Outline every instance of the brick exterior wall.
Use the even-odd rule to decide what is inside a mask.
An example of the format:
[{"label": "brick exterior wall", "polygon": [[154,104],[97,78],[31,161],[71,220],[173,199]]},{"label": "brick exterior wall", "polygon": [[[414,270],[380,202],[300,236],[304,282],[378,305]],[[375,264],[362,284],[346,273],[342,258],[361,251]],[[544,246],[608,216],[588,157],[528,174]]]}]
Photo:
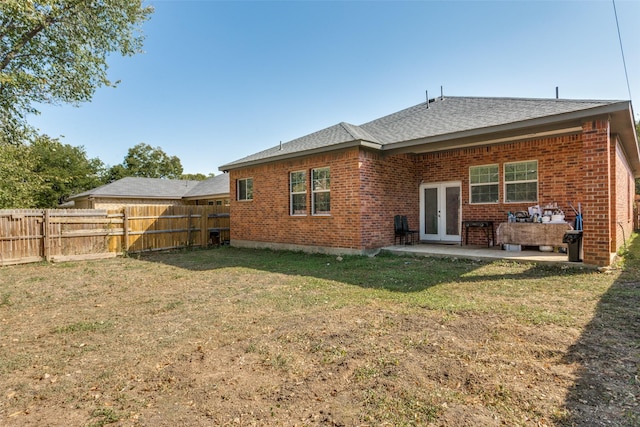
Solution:
[{"label": "brick exterior wall", "polygon": [[615,169],[611,175],[612,181],[611,185],[612,191],[613,209],[615,210],[612,216],[611,232],[613,239],[611,250],[616,251],[625,245],[634,229],[634,208],[635,182],[634,177],[618,138],[612,138],[612,148],[611,152],[613,156],[612,163]]},{"label": "brick exterior wall", "polygon": [[582,163],[584,190],[583,204],[584,226],[584,236],[583,241],[584,261],[596,265],[609,265],[611,261],[611,247],[612,243],[611,232],[611,183],[610,174],[612,157],[608,121],[597,120],[583,123],[583,165]]},{"label": "brick exterior wall", "polygon": [[368,249],[377,248],[390,245],[394,242],[394,215],[407,215],[409,224],[409,228],[417,230],[419,226],[418,193],[419,181],[415,172],[415,163],[412,155],[384,156],[380,154],[363,150],[360,154],[360,191],[362,226],[362,247]]},{"label": "brick exterior wall", "polygon": [[[358,182],[359,149],[353,149],[273,163],[237,170],[230,170],[231,216],[231,242],[235,240],[319,247],[361,249],[361,238],[360,198]],[[311,215],[311,189],[310,177],[312,169],[330,166],[330,186],[331,215]],[[290,210],[289,173],[302,170],[306,171],[307,193],[307,214],[292,216]],[[237,201],[237,179],[253,178],[253,201]]]},{"label": "brick exterior wall", "polygon": [[[291,245],[309,248],[339,248],[364,251],[394,244],[393,216],[397,214],[407,215],[412,229],[419,229],[420,209],[419,189],[421,183],[461,181],[461,220],[493,220],[496,225],[507,220],[507,212],[525,211],[533,204],[545,205],[554,202],[565,211],[567,222],[573,222],[576,216],[568,203],[582,204],[584,220],[584,261],[589,264],[609,265],[613,252],[623,244],[622,234],[629,236],[633,226],[632,210],[633,176],[615,139],[610,138],[608,120],[585,122],[581,133],[425,154],[388,154],[361,148],[355,148],[230,171],[231,189],[231,240]],[[504,163],[528,160],[538,160],[538,202],[504,203]],[[469,167],[498,164],[499,178],[499,203],[470,204]],[[310,169],[329,166],[331,173],[331,216],[311,216]],[[307,171],[307,216],[290,216],[289,172]],[[253,201],[238,201],[236,195],[236,180],[253,177]],[[470,229],[470,244],[486,244],[486,238],[482,230]]]},{"label": "brick exterior wall", "polygon": [[[541,207],[556,202],[564,211],[568,222],[575,221],[575,216],[569,205],[570,201],[576,206],[582,197],[583,187],[581,180],[582,171],[580,165],[582,161],[581,137],[577,134],[509,143],[501,145],[461,149],[453,151],[419,155],[416,160],[420,180],[426,183],[449,181],[461,181],[461,200],[462,220],[492,220],[496,225],[507,220],[508,212],[526,211],[528,207],[538,203]],[[504,203],[504,166],[506,162],[538,160],[538,202],[512,203]],[[498,189],[500,203],[470,204],[469,167],[497,164],[499,175]],[[486,237],[483,230],[471,228],[469,232],[469,244],[486,244]]]}]

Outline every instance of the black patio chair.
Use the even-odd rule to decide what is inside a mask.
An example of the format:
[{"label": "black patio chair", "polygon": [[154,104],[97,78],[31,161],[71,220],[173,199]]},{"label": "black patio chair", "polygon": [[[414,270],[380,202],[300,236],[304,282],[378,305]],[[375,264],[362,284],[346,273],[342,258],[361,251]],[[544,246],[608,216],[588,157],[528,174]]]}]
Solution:
[{"label": "black patio chair", "polygon": [[403,232],[405,233],[405,244],[407,244],[407,237],[411,238],[410,239],[410,243],[408,244],[413,244],[414,240],[414,236],[418,235],[418,230],[412,230],[409,228],[407,216],[401,216],[401,220]]},{"label": "black patio chair", "polygon": [[407,234],[404,230],[403,226],[402,217],[401,215],[395,215],[394,218],[394,230],[395,232],[394,245],[397,240],[399,240],[400,244],[403,244],[403,240],[404,241],[406,245],[406,238]]}]

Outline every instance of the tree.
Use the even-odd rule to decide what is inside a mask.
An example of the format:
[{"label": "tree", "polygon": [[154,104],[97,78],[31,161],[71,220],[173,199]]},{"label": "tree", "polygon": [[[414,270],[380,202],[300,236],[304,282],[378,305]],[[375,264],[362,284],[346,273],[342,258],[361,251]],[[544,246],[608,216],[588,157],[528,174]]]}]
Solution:
[{"label": "tree", "polygon": [[213,173],[208,174],[210,175],[206,175],[201,173],[197,173],[195,174],[183,174],[180,179],[185,180],[202,181],[212,177],[216,175]]},{"label": "tree", "polygon": [[176,156],[169,156],[159,147],[153,147],[145,143],[141,143],[129,149],[122,164],[111,167],[108,174],[108,181],[113,181],[128,176],[152,178],[157,178],[180,179],[182,175],[183,169],[180,159]]},{"label": "tree", "polygon": [[69,196],[101,185],[104,173],[104,164],[98,159],[88,159],[83,148],[62,143],[45,135],[37,136],[30,144],[0,144],[0,208],[50,208],[55,207],[64,202]]},{"label": "tree", "polygon": [[83,147],[76,147],[66,144],[62,144],[59,140],[50,138],[46,136],[39,136],[32,143],[30,147],[34,162],[31,171],[42,183],[40,190],[36,192],[34,199],[37,207],[55,207],[65,202],[70,195],[77,194],[101,185],[105,168],[103,162],[97,158],[89,159]]},{"label": "tree", "polygon": [[30,168],[35,162],[34,156],[28,145],[18,145],[4,144],[0,143],[0,208],[5,209],[11,209],[36,207],[36,195],[43,187],[42,180],[31,172]]},{"label": "tree", "polygon": [[99,86],[116,86],[107,77],[107,57],[115,51],[127,57],[141,51],[143,40],[141,24],[149,18],[153,8],[143,6],[141,0],[1,0],[0,5],[0,141],[16,143],[22,142],[29,127],[26,121],[27,114],[38,114],[35,103],[70,103],[75,105],[90,100]]}]

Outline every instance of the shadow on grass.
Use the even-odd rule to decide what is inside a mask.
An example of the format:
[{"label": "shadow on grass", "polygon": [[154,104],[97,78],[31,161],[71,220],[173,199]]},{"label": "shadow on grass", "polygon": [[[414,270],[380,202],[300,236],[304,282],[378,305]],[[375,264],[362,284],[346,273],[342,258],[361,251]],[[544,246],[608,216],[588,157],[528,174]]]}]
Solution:
[{"label": "shadow on grass", "polygon": [[[578,276],[592,271],[541,264],[519,264],[508,261],[478,261],[461,259],[419,256],[415,257],[381,254],[373,258],[362,256],[351,256],[337,257],[333,255],[307,254],[298,252],[222,247],[214,249],[178,252],[170,254],[148,254],[140,256],[142,260],[161,263],[194,271],[203,271],[230,268],[243,268],[289,275],[313,277],[326,280],[332,280],[371,289],[383,289],[395,292],[419,292],[438,284],[455,282],[464,283],[544,278],[556,278],[560,276]],[[479,271],[488,265],[499,266],[502,262],[507,268],[495,267]],[[518,265],[514,274],[512,265]]]},{"label": "shadow on grass", "polygon": [[568,414],[564,424],[570,426],[640,426],[640,238],[636,237],[629,248],[625,259],[623,272],[601,299],[594,318],[588,325],[578,341],[571,348],[565,359],[566,363],[579,365],[578,378],[568,395],[565,404]]}]

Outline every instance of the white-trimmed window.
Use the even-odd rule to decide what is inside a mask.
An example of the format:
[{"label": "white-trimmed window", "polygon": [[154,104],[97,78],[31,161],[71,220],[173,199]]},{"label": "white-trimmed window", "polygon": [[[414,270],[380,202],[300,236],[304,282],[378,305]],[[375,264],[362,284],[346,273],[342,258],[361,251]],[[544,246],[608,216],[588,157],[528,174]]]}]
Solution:
[{"label": "white-trimmed window", "polygon": [[330,167],[325,167],[323,168],[312,169],[312,215],[330,215]]},{"label": "white-trimmed window", "polygon": [[248,201],[253,200],[253,178],[245,178],[243,179],[237,179],[237,200],[242,201]]},{"label": "white-trimmed window", "polygon": [[489,203],[499,203],[499,167],[496,163],[495,165],[472,166],[469,170],[470,188],[470,203],[474,204]]},{"label": "white-trimmed window", "polygon": [[505,163],[504,168],[505,192],[505,203],[518,202],[536,202],[538,199],[538,163],[536,159],[531,161]]},{"label": "white-trimmed window", "polygon": [[290,215],[307,215],[307,178],[306,171],[296,171],[290,173]]}]

